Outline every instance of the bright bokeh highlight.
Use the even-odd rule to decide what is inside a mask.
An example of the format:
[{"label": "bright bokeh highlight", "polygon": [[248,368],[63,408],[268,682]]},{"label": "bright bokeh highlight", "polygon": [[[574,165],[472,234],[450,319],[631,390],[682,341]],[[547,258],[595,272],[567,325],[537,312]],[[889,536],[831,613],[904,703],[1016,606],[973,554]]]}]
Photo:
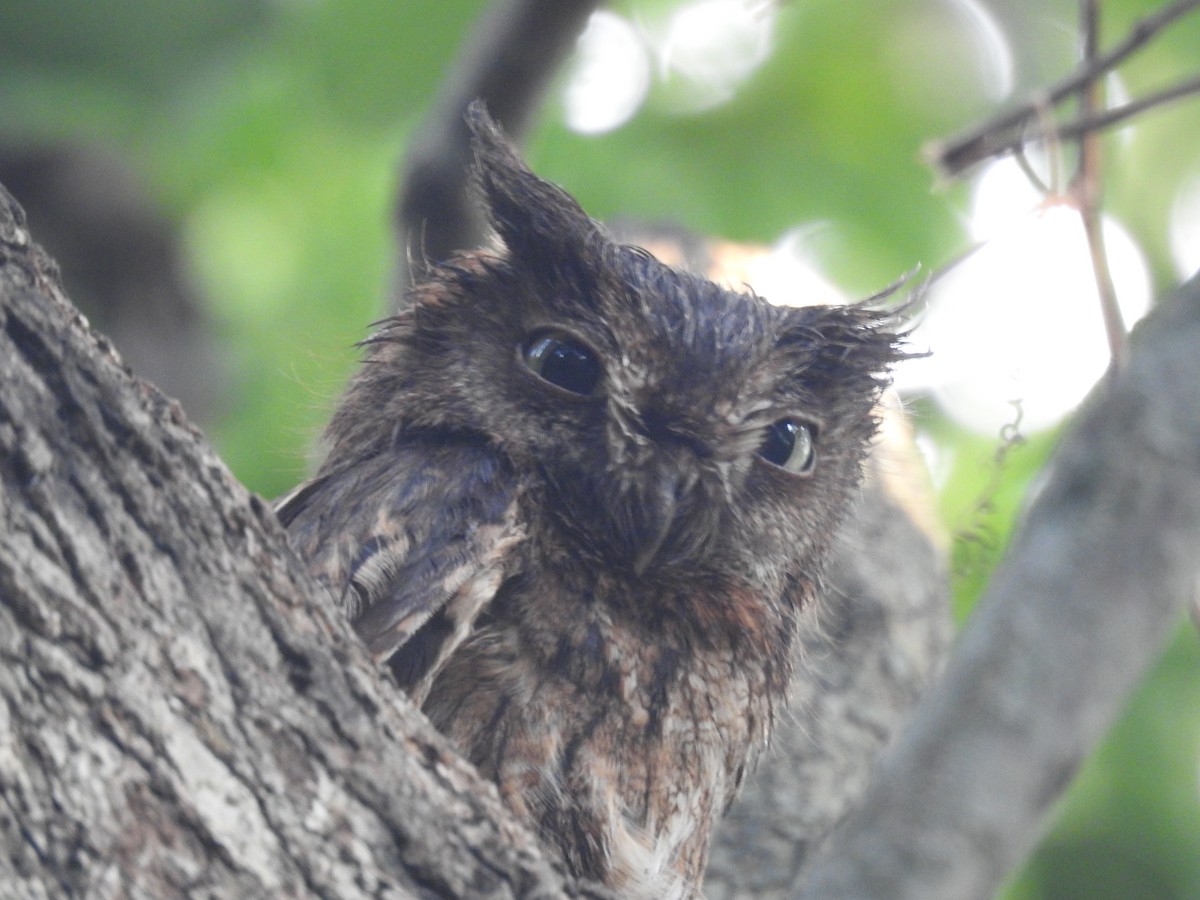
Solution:
[{"label": "bright bokeh highlight", "polygon": [[714,108],[733,99],[739,86],[749,79],[771,55],[777,4],[744,0],[696,0],[675,6],[662,20],[636,25],[616,13],[601,9],[592,15],[567,70],[562,96],[567,126],[583,134],[599,134],[621,127],[639,111],[656,83],[666,106],[677,112],[692,113]]},{"label": "bright bokeh highlight", "polygon": [[698,0],[679,7],[671,17],[657,47],[662,75],[665,80],[679,80],[683,89],[678,102],[694,111],[712,108],[732,99],[738,86],[748,79],[768,58],[773,45],[772,39],[776,13],[776,3],[752,3],[745,0]]},{"label": "bright bokeh highlight", "polygon": [[583,134],[598,134],[616,129],[632,118],[644,102],[651,83],[652,67],[649,49],[635,27],[623,17],[605,10],[594,12],[580,37],[566,79],[563,95],[566,124],[572,129]]},{"label": "bright bokeh highlight", "polygon": [[839,304],[847,302],[845,293],[826,277],[812,247],[814,235],[826,226],[818,224],[801,226],[787,231],[773,246],[770,253],[756,259],[749,265],[749,280],[757,293],[773,304],[786,306],[801,306],[821,304]]},{"label": "bright bokeh highlight", "polygon": [[961,32],[964,42],[971,47],[981,73],[981,80],[988,98],[993,101],[999,101],[1011,94],[1014,84],[1014,62],[1011,46],[1003,30],[991,12],[978,0],[945,0],[955,25],[961,25]]},{"label": "bright bokeh highlight", "polygon": [[[994,164],[977,184],[970,229],[985,241],[981,247],[930,286],[927,312],[915,339],[934,354],[913,368],[948,416],[975,431],[991,435],[1019,419],[1022,431],[1031,432],[1051,427],[1074,409],[1104,372],[1110,359],[1087,242],[1077,211],[1062,204],[1039,205],[1038,196],[1013,162]],[[1129,235],[1114,219],[1104,218],[1103,229],[1109,263],[1125,323],[1130,326],[1148,311],[1151,290],[1145,259]]]}]

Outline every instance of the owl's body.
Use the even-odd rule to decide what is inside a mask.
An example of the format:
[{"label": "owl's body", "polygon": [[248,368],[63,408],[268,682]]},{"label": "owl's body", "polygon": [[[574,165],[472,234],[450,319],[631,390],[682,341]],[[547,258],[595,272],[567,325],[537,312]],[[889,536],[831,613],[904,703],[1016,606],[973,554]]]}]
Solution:
[{"label": "owl's body", "polygon": [[330,454],[317,477],[281,503],[280,514],[314,572],[345,605],[363,639],[461,752],[498,785],[503,800],[558,852],[572,872],[635,898],[691,897],[698,893],[713,828],[765,741],[790,675],[799,609],[815,595],[825,551],[857,485],[860,461],[874,430],[872,408],[897,342],[882,316],[863,307],[784,309],[670,269],[641,251],[615,244],[566,194],[526,170],[480,110],[472,114],[481,190],[504,251],[463,255],[412,290],[408,308],[367,341],[367,359],[329,427]]}]

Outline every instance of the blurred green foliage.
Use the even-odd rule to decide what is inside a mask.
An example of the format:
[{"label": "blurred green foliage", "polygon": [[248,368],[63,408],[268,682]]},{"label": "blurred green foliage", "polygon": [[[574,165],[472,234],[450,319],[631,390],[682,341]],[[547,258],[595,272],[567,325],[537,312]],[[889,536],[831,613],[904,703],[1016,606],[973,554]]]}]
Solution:
[{"label": "blurred green foliage", "polygon": [[[352,346],[383,311],[392,251],[390,204],[402,149],[483,4],[476,0],[155,3],[150,0],[13,0],[0,6],[0,142],[10,146],[60,142],[100,146],[128,161],[181,234],[190,274],[203,291],[227,347],[235,388],[208,429],[227,462],[251,488],[272,497],[304,477],[310,447],[357,354]],[[771,58],[726,104],[691,115],[672,110],[669,90],[658,88],[628,125],[594,138],[567,130],[556,93],[547,100],[528,152],[535,169],[570,188],[592,214],[675,221],[700,232],[767,243],[800,223],[827,223],[823,260],[833,278],[854,293],[874,291],[917,263],[936,268],[966,248],[964,186],[940,188],[918,159],[922,142],[972,125],[994,108],[975,52],[948,23],[968,4],[937,0],[794,0],[779,7]],[[1194,634],[1185,629],[1144,684],[1100,752],[1086,765],[1041,848],[1007,891],[1010,898],[1200,898],[1200,810],[1196,768],[1200,738],[1200,658]],[[1049,435],[1018,444],[965,434],[920,401],[912,410],[935,448],[944,521],[955,535],[956,603],[965,616],[1000,554],[1015,516],[1054,440]],[[1148,115],[1136,128],[1109,139],[1108,204],[1142,243],[1161,289],[1176,280],[1166,249],[1168,210],[1183,179],[1200,168],[1200,113],[1193,102]],[[1017,96],[1068,71],[1073,63],[1073,2],[1014,0],[990,8],[1013,42]],[[1195,73],[1200,21],[1188,21],[1121,72],[1134,96]],[[1106,0],[1107,43],[1157,4],[1141,0]],[[675,0],[623,0],[614,7],[649,29],[666,16]]]}]

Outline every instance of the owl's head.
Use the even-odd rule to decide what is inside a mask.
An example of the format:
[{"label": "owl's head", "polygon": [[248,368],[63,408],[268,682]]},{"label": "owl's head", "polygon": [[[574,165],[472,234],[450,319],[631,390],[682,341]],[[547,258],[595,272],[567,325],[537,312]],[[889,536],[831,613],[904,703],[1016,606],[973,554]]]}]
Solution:
[{"label": "owl's head", "polygon": [[671,268],[643,251],[617,242],[562,189],[532,174],[479,105],[468,114],[477,162],[475,180],[496,234],[495,250],[464,254],[439,267],[410,293],[408,308],[368,341],[368,361],[350,389],[356,414],[334,417],[332,441],[377,452],[400,434],[423,431],[485,442],[504,452],[529,479],[539,512],[573,555],[640,578],[719,569],[789,571],[807,562],[826,544],[857,486],[860,463],[875,430],[874,407],[890,364],[900,355],[894,317],[864,306],[787,308]]}]

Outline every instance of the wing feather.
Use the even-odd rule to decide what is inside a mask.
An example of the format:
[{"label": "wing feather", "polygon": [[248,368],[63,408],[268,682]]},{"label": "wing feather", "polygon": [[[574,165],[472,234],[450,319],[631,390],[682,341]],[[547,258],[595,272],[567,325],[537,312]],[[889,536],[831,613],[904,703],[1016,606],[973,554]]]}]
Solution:
[{"label": "wing feather", "polygon": [[330,468],[277,502],[276,511],[315,578],[329,589],[377,660],[388,661],[403,686],[420,702],[443,663],[471,630],[475,617],[517,567],[517,549],[526,534],[519,517],[520,484],[509,463],[497,452],[479,444],[424,438],[409,440],[380,455],[345,466]]}]

